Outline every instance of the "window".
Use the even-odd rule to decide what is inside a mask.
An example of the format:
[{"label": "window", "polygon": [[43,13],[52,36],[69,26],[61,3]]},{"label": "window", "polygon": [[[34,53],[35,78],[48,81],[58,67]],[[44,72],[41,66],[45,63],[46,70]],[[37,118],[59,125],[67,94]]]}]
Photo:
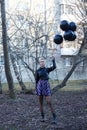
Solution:
[{"label": "window", "polygon": [[24,16],[20,15],[18,15],[18,20],[24,20]]},{"label": "window", "polygon": [[72,64],[72,59],[70,57],[66,57],[65,59],[64,57],[64,65],[67,66],[71,66]]},{"label": "window", "polygon": [[0,65],[4,65],[4,56],[1,56],[0,61]]},{"label": "window", "polygon": [[87,2],[87,0],[82,0],[82,2]]},{"label": "window", "polygon": [[35,8],[36,13],[37,12],[41,12],[40,13],[44,11],[44,9],[43,4],[37,4]]},{"label": "window", "polygon": [[72,14],[72,16],[75,12],[75,7],[74,7],[70,5],[66,5],[65,8],[65,13],[68,14]]},{"label": "window", "polygon": [[64,14],[64,5],[62,3],[60,6],[60,13],[63,14]]},{"label": "window", "polygon": [[27,10],[28,8],[28,4],[25,2],[19,2],[17,5],[17,9],[22,10]]},{"label": "window", "polygon": [[27,49],[28,45],[28,38],[25,38],[24,42],[22,43],[24,43],[23,46],[24,47],[26,47]]},{"label": "window", "polygon": [[87,16],[87,9],[85,11]]},{"label": "window", "polygon": [[75,10],[76,10],[75,6],[70,5],[66,5],[62,4],[60,6],[60,13],[63,14],[73,14],[71,15],[75,14]]}]

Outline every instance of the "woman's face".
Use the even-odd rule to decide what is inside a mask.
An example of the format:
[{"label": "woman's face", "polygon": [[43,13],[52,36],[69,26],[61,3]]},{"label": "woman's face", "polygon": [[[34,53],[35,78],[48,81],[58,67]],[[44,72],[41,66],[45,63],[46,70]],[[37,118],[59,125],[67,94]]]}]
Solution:
[{"label": "woman's face", "polygon": [[39,61],[40,67],[45,67],[45,61],[44,60],[41,60]]}]

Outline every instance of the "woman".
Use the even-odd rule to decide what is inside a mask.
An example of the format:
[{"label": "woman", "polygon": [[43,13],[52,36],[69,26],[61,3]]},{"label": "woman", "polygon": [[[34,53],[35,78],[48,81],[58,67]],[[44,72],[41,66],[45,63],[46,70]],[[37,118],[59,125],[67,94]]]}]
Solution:
[{"label": "woman", "polygon": [[53,61],[53,66],[48,68],[45,67],[45,62],[43,58],[41,60],[40,58],[39,65],[40,63],[40,67],[37,71],[36,69],[36,94],[38,95],[39,99],[40,109],[42,120],[40,121],[44,122],[45,121],[44,118],[43,101],[43,98],[45,95],[47,103],[50,108],[53,118],[52,123],[57,123],[55,122],[56,120],[56,115],[53,108],[51,101],[51,94],[50,85],[48,79],[49,81],[49,73],[55,69],[56,68],[55,59],[53,56],[52,63]]}]

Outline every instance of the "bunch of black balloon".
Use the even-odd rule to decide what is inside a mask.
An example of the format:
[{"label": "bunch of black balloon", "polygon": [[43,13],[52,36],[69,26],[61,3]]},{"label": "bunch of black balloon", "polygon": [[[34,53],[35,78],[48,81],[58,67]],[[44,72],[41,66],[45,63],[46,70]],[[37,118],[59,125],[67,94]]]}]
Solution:
[{"label": "bunch of black balloon", "polygon": [[77,27],[75,23],[76,22],[70,22],[70,24],[67,20],[63,20],[62,22],[61,20],[60,27],[64,32],[65,30],[64,35],[65,36],[63,36],[65,40],[72,41],[74,41],[76,38],[76,33],[75,32]]},{"label": "bunch of black balloon", "polygon": [[76,38],[76,33],[75,32],[77,27],[75,23],[76,22],[70,22],[70,24],[67,20],[63,20],[62,22],[61,20],[60,27],[63,32],[64,30],[64,35],[63,36],[59,34],[56,34],[54,37],[54,42],[57,44],[61,44],[63,42],[63,38],[68,41],[74,41]]}]

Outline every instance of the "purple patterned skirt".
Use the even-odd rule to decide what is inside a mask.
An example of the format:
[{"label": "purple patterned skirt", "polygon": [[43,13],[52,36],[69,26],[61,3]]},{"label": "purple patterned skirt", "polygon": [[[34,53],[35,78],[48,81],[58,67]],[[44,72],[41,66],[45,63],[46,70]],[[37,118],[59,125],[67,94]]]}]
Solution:
[{"label": "purple patterned skirt", "polygon": [[48,81],[49,80],[39,80],[36,88],[36,94],[39,96],[44,95],[42,96],[47,96],[51,95],[50,85]]}]

